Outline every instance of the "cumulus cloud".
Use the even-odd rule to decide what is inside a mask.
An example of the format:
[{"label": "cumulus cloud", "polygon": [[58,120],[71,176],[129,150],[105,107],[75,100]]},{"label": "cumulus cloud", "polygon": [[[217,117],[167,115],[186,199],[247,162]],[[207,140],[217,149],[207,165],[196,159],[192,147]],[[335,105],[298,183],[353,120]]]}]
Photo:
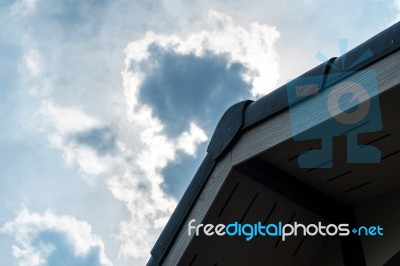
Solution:
[{"label": "cumulus cloud", "polygon": [[37,50],[35,49],[31,49],[26,53],[25,58],[25,63],[27,68],[32,76],[37,76],[41,73],[42,69],[42,64],[40,56]]},{"label": "cumulus cloud", "polygon": [[[61,107],[50,101],[43,101],[39,114],[43,121],[41,130],[47,134],[50,143],[53,147],[61,150],[66,161],[70,163],[76,163],[85,179],[92,183],[100,176],[104,177],[113,174],[106,182],[113,195],[119,200],[125,203],[132,216],[128,221],[121,221],[116,237],[121,241],[120,255],[124,257],[132,257],[139,263],[144,263],[157,235],[165,224],[176,205],[176,199],[162,190],[163,178],[161,171],[168,163],[175,160],[178,151],[195,157],[198,144],[203,142],[208,138],[203,130],[194,124],[191,124],[188,130],[183,132],[176,139],[169,139],[163,132],[163,125],[159,120],[152,117],[150,109],[142,113],[141,120],[123,125],[123,120],[115,120],[120,122],[119,126],[110,126],[94,116],[88,114],[78,107]],[[121,127],[131,132],[139,132],[133,135],[126,135],[120,132]],[[131,147],[130,137],[139,138],[139,143]]]},{"label": "cumulus cloud", "polygon": [[176,203],[175,198],[167,194],[164,188],[166,178],[163,170],[170,165],[181,167],[178,162],[180,155],[196,156],[199,145],[205,142],[219,118],[229,105],[252,96],[257,97],[274,89],[278,77],[277,58],[273,45],[279,35],[275,29],[264,25],[252,24],[249,30],[236,26],[229,16],[212,11],[208,14],[211,30],[205,30],[192,34],[185,39],[172,35],[162,35],[148,32],[142,39],[129,43],[126,49],[126,67],[123,72],[124,88],[128,108],[127,117],[133,127],[140,132],[139,137],[142,144],[140,152],[134,155],[131,166],[127,168],[123,174],[116,175],[107,181],[108,185],[115,197],[126,203],[132,215],[131,219],[121,223],[119,236],[122,242],[121,255],[139,258],[148,253],[154,243],[155,238],[168,219]]},{"label": "cumulus cloud", "polygon": [[[147,32],[143,38],[129,43],[126,49],[125,69],[123,73],[125,93],[128,109],[127,115],[129,120],[145,131],[152,131],[159,127],[159,133],[164,134],[170,141],[186,134],[192,126],[196,126],[210,136],[223,112],[231,105],[239,101],[264,95],[275,88],[278,77],[278,60],[276,51],[274,46],[279,34],[274,27],[253,23],[246,28],[235,25],[233,19],[227,15],[214,11],[209,11],[206,29],[195,32],[184,38],[174,35],[166,35]],[[168,163],[161,163],[158,169],[168,167],[168,171],[162,171],[166,187],[175,187],[179,184],[177,176],[188,179],[186,171],[174,171],[173,167],[184,169],[188,160],[184,152],[175,151],[178,155],[173,159],[165,154],[164,158],[168,158]],[[154,145],[152,141],[148,141],[148,147]],[[161,153],[155,149],[153,154]],[[176,162],[186,162],[182,165]],[[203,139],[198,144],[204,143]]]},{"label": "cumulus cloud", "polygon": [[[21,93],[29,91],[32,97],[25,97],[19,108],[15,108],[15,94],[9,102],[10,109],[32,113],[40,105],[39,117],[43,120],[39,129],[47,137],[52,147],[60,150],[65,160],[78,168],[81,175],[91,183],[104,181],[114,197],[125,204],[131,215],[120,223],[115,235],[121,241],[120,256],[129,258],[128,265],[143,265],[148,258],[150,250],[203,157],[207,141],[221,115],[232,104],[243,99],[257,98],[276,88],[279,75],[276,45],[280,33],[273,27],[259,23],[246,24],[250,21],[267,21],[279,24],[282,30],[290,28],[291,22],[307,21],[295,31],[290,30],[280,44],[286,71],[291,68],[298,70],[300,66],[292,63],[299,62],[307,70],[309,61],[298,59],[310,50],[310,44],[326,33],[330,25],[321,22],[322,27],[309,31],[311,21],[303,18],[312,16],[316,11],[313,4],[300,12],[289,12],[285,5],[271,3],[270,8],[262,9],[258,1],[243,3],[170,1],[80,1],[18,0],[13,3],[7,3],[2,11],[5,29],[0,35],[7,43],[2,76],[7,76],[9,84],[3,83],[9,91]],[[23,211],[2,230],[15,236],[20,245],[13,250],[21,262],[29,258],[33,265],[47,261],[60,266],[56,258],[74,258],[72,265],[89,264],[103,253],[101,245],[94,241],[82,256],[78,256],[73,246],[80,241],[71,241],[71,234],[56,226],[39,226],[34,221],[53,215],[61,225],[64,216],[32,213],[26,210],[25,217],[31,217],[32,222],[21,223]],[[207,23],[201,18],[210,5],[234,15],[235,21],[229,16],[215,11],[209,11]],[[9,71],[15,62],[25,72],[18,75]],[[124,57],[123,86],[121,90],[120,72]],[[98,225],[97,216],[87,222]],[[349,16],[355,24],[360,16]],[[159,34],[159,32],[179,32],[179,34]],[[22,79],[22,90],[15,90]],[[339,13],[340,6],[332,5],[328,12],[335,7]],[[144,33],[143,29],[151,29],[155,31]],[[334,32],[339,27],[333,27],[328,32]],[[302,9],[298,4],[293,10]],[[361,18],[362,26],[367,22]],[[376,23],[371,20],[372,29]],[[28,114],[26,120],[33,120]]]},{"label": "cumulus cloud", "polygon": [[96,150],[99,155],[103,155],[116,152],[116,138],[114,130],[108,126],[97,128],[93,128],[87,131],[77,133],[75,137],[76,141],[80,144],[86,145]]},{"label": "cumulus cloud", "polygon": [[197,145],[207,140],[207,137],[202,129],[196,126],[196,125],[192,123],[191,122],[189,131],[187,132],[182,133],[182,135],[178,138],[177,143],[177,149],[182,151],[187,154],[193,156],[197,153],[196,152]]},{"label": "cumulus cloud", "polygon": [[82,266],[111,266],[111,263],[105,254],[103,241],[96,235],[92,233],[91,226],[86,222],[80,221],[73,217],[64,215],[59,216],[48,210],[43,214],[31,212],[24,206],[13,221],[8,222],[0,228],[0,233],[8,234],[13,236],[18,244],[12,246],[12,254],[17,259],[20,266],[37,266],[48,265],[67,266],[71,265]]},{"label": "cumulus cloud", "polygon": [[[43,100],[38,116],[43,120],[39,129],[46,134],[51,145],[61,151],[67,162],[78,166],[83,177],[90,182],[104,180],[114,197],[125,204],[130,213],[130,218],[121,222],[115,235],[121,241],[120,256],[133,258],[137,264],[144,264],[156,239],[175,207],[180,194],[171,194],[171,187],[189,182],[203,154],[198,156],[199,148],[203,147],[220,117],[227,108],[238,101],[265,94],[275,88],[278,77],[277,57],[274,45],[279,35],[275,28],[255,23],[251,24],[248,29],[237,26],[229,16],[211,10],[209,14],[209,28],[190,35],[186,38],[149,32],[142,38],[128,44],[126,48],[125,68],[122,73],[126,105],[115,106],[115,112],[101,111],[101,108],[91,108],[80,102],[59,103],[58,98]],[[45,65],[35,64],[37,58],[31,56],[29,70],[38,75],[47,70]],[[63,246],[64,237],[47,231],[43,236]],[[57,86],[60,79],[56,76],[45,82],[52,87]],[[97,93],[98,103],[107,102],[107,94]],[[31,255],[42,258],[47,250],[43,248],[42,255]]]},{"label": "cumulus cloud", "polygon": [[[251,94],[256,97],[263,95],[275,89],[276,83],[279,77],[278,58],[274,45],[279,36],[279,32],[273,27],[256,23],[252,23],[249,30],[235,25],[232,18],[224,14],[214,11],[209,11],[209,16],[208,21],[211,27],[210,31],[204,30],[190,35],[184,40],[175,35],[158,35],[152,32],[147,32],[143,39],[129,44],[126,50],[127,55],[126,62],[127,66],[133,66],[137,63],[145,61],[151,57],[152,51],[149,47],[154,44],[167,50],[171,50],[184,55],[192,54],[196,56],[203,56],[210,51],[218,55],[227,55],[228,67],[234,63],[241,63],[247,69],[242,74],[243,79],[251,84]],[[128,93],[130,106],[134,107],[137,102],[138,85],[142,82],[143,74],[140,70],[129,78],[125,77],[126,87],[130,90]],[[129,68],[123,73],[129,72]]]},{"label": "cumulus cloud", "polygon": [[125,171],[119,174],[114,176],[107,181],[108,186],[116,198],[124,202],[131,213],[130,220],[121,222],[118,237],[122,243],[120,251],[120,255],[124,257],[133,257],[139,260],[147,260],[149,252],[154,242],[156,237],[168,219],[176,205],[176,199],[164,191],[162,186],[164,178],[161,172],[164,167],[175,160],[178,152],[181,151],[195,156],[197,144],[205,141],[207,138],[204,132],[194,124],[190,125],[190,130],[183,132],[180,136],[175,139],[169,139],[163,132],[163,127],[160,121],[152,117],[149,109],[141,114],[139,121],[132,122],[141,132],[139,137],[142,143],[142,150],[137,154],[133,154],[130,149],[124,150],[125,158],[131,158],[130,163],[125,166]]},{"label": "cumulus cloud", "polygon": [[92,177],[105,172],[113,165],[114,159],[111,155],[106,153],[106,151],[115,148],[115,142],[113,132],[98,119],[87,114],[77,107],[61,107],[56,105],[50,101],[43,101],[39,114],[44,120],[42,131],[48,134],[49,143],[54,147],[62,150],[65,160],[69,163],[77,163],[81,171],[88,180]]},{"label": "cumulus cloud", "polygon": [[[253,23],[247,28],[237,26],[230,16],[211,10],[208,15],[208,28],[191,34],[185,38],[174,35],[166,35],[147,32],[142,39],[129,43],[126,49],[126,67],[123,73],[125,93],[128,109],[128,118],[142,127],[152,127],[151,119],[160,121],[163,133],[170,139],[176,139],[193,125],[202,129],[207,135],[211,135],[220,117],[229,106],[239,101],[251,98],[256,98],[269,92],[275,88],[279,74],[278,69],[277,54],[274,46],[279,34],[274,27]],[[187,178],[185,171],[176,171],[170,167],[172,165],[181,169],[185,167],[175,161],[187,161],[184,154],[179,154],[175,160],[169,162],[169,170],[162,173],[174,173],[173,176],[164,176],[164,181],[169,182],[165,187],[173,187],[178,184],[176,175]]]},{"label": "cumulus cloud", "polygon": [[195,122],[210,133],[218,120],[229,105],[241,100],[251,97],[250,92],[250,86],[242,77],[246,70],[241,62],[230,63],[227,55],[219,55],[210,51],[203,55],[197,56],[193,53],[185,54],[165,49],[152,44],[149,48],[151,54],[145,64],[141,64],[141,70],[147,74],[140,87],[139,102],[151,106],[154,115],[164,123],[166,133],[170,136],[176,136],[188,128],[191,122]]}]

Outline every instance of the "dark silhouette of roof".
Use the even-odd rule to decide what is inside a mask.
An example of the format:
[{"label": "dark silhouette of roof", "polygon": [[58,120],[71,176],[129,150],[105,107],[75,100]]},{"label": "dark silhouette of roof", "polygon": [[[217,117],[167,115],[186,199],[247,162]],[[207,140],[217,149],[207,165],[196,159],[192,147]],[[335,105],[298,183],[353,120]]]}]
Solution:
[{"label": "dark silhouette of roof", "polygon": [[[269,94],[256,101],[246,101],[240,102],[230,107],[221,118],[217,126],[211,139],[207,150],[207,154],[183,196],[154,246],[151,252],[151,257],[147,265],[161,265],[166,255],[173,244],[180,229],[185,225],[184,222],[197,199],[202,188],[219,159],[233,146],[240,135],[245,131],[268,119],[272,116],[287,109],[289,105],[288,101],[286,88],[287,83]],[[299,77],[304,77],[320,75],[326,75],[334,73],[352,72],[363,69],[376,62],[399,50],[400,46],[400,21],[340,57],[334,57],[310,70]],[[322,89],[341,81],[330,78],[325,78],[323,81]],[[356,61],[364,55],[362,54],[369,49],[373,56],[361,61]],[[337,75],[342,79],[344,75]]]}]

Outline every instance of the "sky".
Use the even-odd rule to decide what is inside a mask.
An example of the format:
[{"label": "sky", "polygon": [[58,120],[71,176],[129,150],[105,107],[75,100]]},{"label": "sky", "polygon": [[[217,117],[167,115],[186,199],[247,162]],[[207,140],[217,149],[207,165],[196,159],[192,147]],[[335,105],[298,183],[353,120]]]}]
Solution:
[{"label": "sky", "polygon": [[328,58],[339,55],[338,39],[348,39],[348,50],[375,35],[400,19],[400,0],[298,1],[254,1],[166,0],[162,1],[50,0],[0,0],[0,265],[40,266],[45,265],[110,265],[119,266],[146,265],[153,245],[205,155],[208,142],[219,119],[227,108],[236,102],[247,99],[255,100],[320,63],[316,56],[319,51]]}]

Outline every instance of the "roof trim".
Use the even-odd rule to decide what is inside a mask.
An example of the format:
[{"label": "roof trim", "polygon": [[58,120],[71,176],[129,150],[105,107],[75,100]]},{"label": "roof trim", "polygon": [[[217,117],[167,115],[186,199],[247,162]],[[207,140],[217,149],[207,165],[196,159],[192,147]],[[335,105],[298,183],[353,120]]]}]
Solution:
[{"label": "roof trim", "polygon": [[147,264],[149,266],[160,265],[164,259],[171,246],[191,209],[198,197],[209,175],[213,169],[216,163],[216,161],[212,159],[210,155],[207,154],[205,158],[196,173],[174,211],[171,216],[164,229],[156,242],[151,252],[152,257]]},{"label": "roof trim", "polygon": [[214,159],[212,160],[217,160],[227,149],[233,141],[238,134],[242,127],[244,119],[244,112],[246,108],[253,101],[247,100],[233,105],[226,111],[220,120],[213,134],[207,149],[208,154]]},{"label": "roof trim", "polygon": [[[400,22],[397,23],[376,35],[338,58],[334,57],[298,77],[298,78],[312,76],[325,75],[337,73],[350,72],[360,70],[393,53],[400,49]],[[273,115],[288,108],[286,84],[249,105],[246,109],[243,130],[255,125]],[[340,80],[331,79],[322,81],[322,89],[335,84],[347,76],[340,74]]]}]

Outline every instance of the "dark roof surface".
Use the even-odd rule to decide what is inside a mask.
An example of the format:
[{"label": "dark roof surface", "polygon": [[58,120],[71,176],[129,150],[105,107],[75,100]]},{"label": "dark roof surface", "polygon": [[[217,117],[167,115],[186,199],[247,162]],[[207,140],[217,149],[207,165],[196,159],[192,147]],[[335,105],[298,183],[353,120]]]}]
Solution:
[{"label": "dark roof surface", "polygon": [[[207,150],[207,154],[173,213],[168,222],[154,246],[151,252],[151,257],[148,263],[149,266],[157,265],[161,265],[173,244],[177,235],[189,213],[196,201],[198,196],[214,167],[223,154],[230,149],[239,135],[245,130],[288,108],[288,104],[286,88],[286,84],[267,95],[254,102],[250,101],[244,101],[236,104],[229,108],[221,118],[211,139]],[[327,74],[340,73],[345,73],[360,70],[378,61],[396,51],[400,49],[400,21],[345,54],[337,58],[332,58],[326,62],[319,65],[299,77],[316,76],[324,77],[322,81],[322,88],[326,88],[341,80],[329,79]],[[343,79],[346,75],[335,75]]]}]

